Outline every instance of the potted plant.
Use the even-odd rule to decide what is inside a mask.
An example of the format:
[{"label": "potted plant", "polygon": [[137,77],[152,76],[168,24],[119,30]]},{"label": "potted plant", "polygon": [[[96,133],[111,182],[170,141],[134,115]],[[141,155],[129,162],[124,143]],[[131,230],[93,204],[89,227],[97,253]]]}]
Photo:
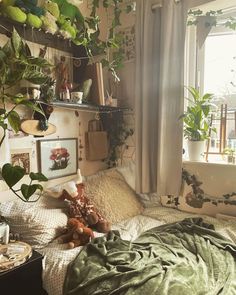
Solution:
[{"label": "potted plant", "polygon": [[20,94],[16,94],[16,95],[9,93],[9,89],[14,86],[19,82],[24,79],[32,83],[41,85],[47,82],[48,78],[46,74],[43,73],[43,69],[49,67],[50,65],[46,60],[40,57],[36,57],[32,56],[28,45],[24,42],[15,29],[14,28],[12,35],[4,46],[0,48],[0,158],[1,156],[0,179],[4,180],[12,192],[18,197],[24,201],[29,201],[30,197],[38,190],[42,192],[43,188],[39,183],[32,183],[35,181],[46,181],[47,179],[42,173],[29,173],[30,184],[22,184],[20,188],[15,188],[15,185],[24,177],[26,173],[25,169],[19,166],[14,167],[10,164],[4,161],[3,151],[1,148],[7,136],[8,127],[10,126],[16,133],[20,130],[21,120],[17,110],[18,106],[24,106],[45,116],[44,112],[37,106],[35,102]]},{"label": "potted plant", "polygon": [[180,118],[182,118],[184,123],[184,136],[188,141],[188,152],[190,161],[201,161],[205,150],[205,142],[209,137],[209,132],[211,128],[216,133],[216,129],[211,127],[210,120],[210,115],[209,117],[211,107],[215,105],[212,102],[213,98],[214,98],[213,94],[206,93],[202,96],[198,90],[192,87],[187,87],[188,90],[191,96],[189,100],[188,98],[189,104],[186,111]]},{"label": "potted plant", "polygon": [[224,154],[228,155],[227,156],[227,162],[230,164],[235,164],[235,149],[228,147],[224,149]]}]

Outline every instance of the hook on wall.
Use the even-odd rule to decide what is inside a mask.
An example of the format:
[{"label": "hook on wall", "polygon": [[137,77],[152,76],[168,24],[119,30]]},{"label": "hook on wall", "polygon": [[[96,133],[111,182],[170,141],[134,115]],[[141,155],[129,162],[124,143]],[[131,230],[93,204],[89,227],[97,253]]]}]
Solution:
[{"label": "hook on wall", "polygon": [[99,112],[96,112],[95,114],[95,118],[96,120],[100,120],[100,116]]}]

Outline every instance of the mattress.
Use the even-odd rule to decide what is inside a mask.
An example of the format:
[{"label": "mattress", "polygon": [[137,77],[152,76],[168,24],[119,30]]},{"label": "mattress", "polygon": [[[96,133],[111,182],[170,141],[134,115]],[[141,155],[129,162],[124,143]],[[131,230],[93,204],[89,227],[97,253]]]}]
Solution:
[{"label": "mattress", "polygon": [[[68,264],[77,256],[81,249],[81,247],[73,249],[66,249],[66,245],[60,245],[55,241],[44,248],[39,250],[40,253],[44,255],[43,266],[43,277],[44,287],[49,295],[62,295],[63,284],[67,269]],[[156,207],[154,208],[149,208],[144,211],[143,215],[139,215],[121,222],[118,224],[112,226],[112,230],[119,230],[122,238],[126,240],[133,240],[143,232],[151,228],[164,224],[179,221],[188,217],[196,217],[196,215],[182,212],[175,209],[160,207]],[[205,221],[214,225],[217,232],[218,232],[236,243],[236,222],[222,220],[207,216],[202,216]],[[103,235],[96,232],[96,236]]]}]

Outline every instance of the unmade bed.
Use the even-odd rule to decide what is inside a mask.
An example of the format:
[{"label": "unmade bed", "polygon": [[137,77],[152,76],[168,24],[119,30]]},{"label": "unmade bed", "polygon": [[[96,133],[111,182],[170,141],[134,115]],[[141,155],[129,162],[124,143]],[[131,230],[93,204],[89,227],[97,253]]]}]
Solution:
[{"label": "unmade bed", "polygon": [[[65,204],[46,195],[37,202],[32,204],[22,202],[18,200],[0,203],[0,214],[8,220],[12,232],[19,233],[22,239],[43,255],[43,286],[49,295],[97,295],[116,294],[123,295],[138,294],[183,295],[187,294],[202,295],[206,294],[213,295],[220,294],[227,295],[236,294],[236,270],[235,261],[236,221],[226,221],[207,216],[202,216],[183,212],[175,209],[163,207],[152,198],[152,207],[143,209],[137,196],[120,174],[111,170],[86,179],[85,184],[88,190],[87,192],[93,201],[112,224],[112,231],[106,236],[100,233],[95,233],[96,238],[87,246],[70,249],[64,244],[58,244],[57,239],[61,228],[66,226],[68,218]],[[175,270],[176,264],[180,266],[177,277]],[[215,226],[215,232],[211,226]],[[219,237],[218,233],[224,237]]]},{"label": "unmade bed", "polygon": [[[62,295],[63,286],[68,265],[71,262],[75,259],[81,250],[81,248],[77,248],[69,250],[65,249],[65,245],[59,245],[56,243],[51,243],[46,247],[39,250],[44,256],[44,268],[43,275],[44,287],[47,291],[49,295]],[[193,214],[184,213],[174,209],[160,207],[156,207],[152,209],[146,209],[142,215],[139,215],[124,221],[112,227],[113,230],[118,230],[122,238],[125,240],[133,241],[143,232],[147,230],[164,224],[168,224],[174,222],[178,222],[186,218],[197,217]],[[228,239],[236,243],[236,224],[229,222],[215,219],[215,218],[204,216],[203,221],[215,225],[216,232],[221,234]],[[236,294],[236,285],[234,285],[232,290],[227,293],[214,293],[214,289],[209,290],[209,293],[204,293],[200,292],[199,294]],[[188,289],[186,289],[186,293],[181,289],[180,293],[177,293],[177,288],[171,292],[165,291],[156,294],[190,294]],[[91,294],[89,293],[83,293],[78,291],[78,293],[70,293],[73,294]],[[114,294],[112,293],[106,293],[93,293],[96,294]],[[234,268],[232,275],[236,275],[235,269]],[[113,293],[116,294],[127,294],[122,292],[120,293]],[[137,294],[137,290],[136,293],[126,293],[128,294]],[[180,284],[184,285],[184,282],[180,282]],[[201,257],[201,253],[199,253],[199,257]],[[188,279],[188,273],[186,277]]]}]

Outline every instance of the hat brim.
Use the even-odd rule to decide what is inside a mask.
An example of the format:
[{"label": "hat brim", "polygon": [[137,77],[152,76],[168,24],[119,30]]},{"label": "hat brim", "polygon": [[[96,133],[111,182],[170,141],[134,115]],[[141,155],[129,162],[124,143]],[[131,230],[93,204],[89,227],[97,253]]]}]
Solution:
[{"label": "hat brim", "polygon": [[21,123],[21,130],[26,133],[31,135],[40,136],[46,136],[52,134],[56,132],[56,126],[50,123],[48,123],[48,129],[44,131],[39,129],[39,120],[26,120]]}]

